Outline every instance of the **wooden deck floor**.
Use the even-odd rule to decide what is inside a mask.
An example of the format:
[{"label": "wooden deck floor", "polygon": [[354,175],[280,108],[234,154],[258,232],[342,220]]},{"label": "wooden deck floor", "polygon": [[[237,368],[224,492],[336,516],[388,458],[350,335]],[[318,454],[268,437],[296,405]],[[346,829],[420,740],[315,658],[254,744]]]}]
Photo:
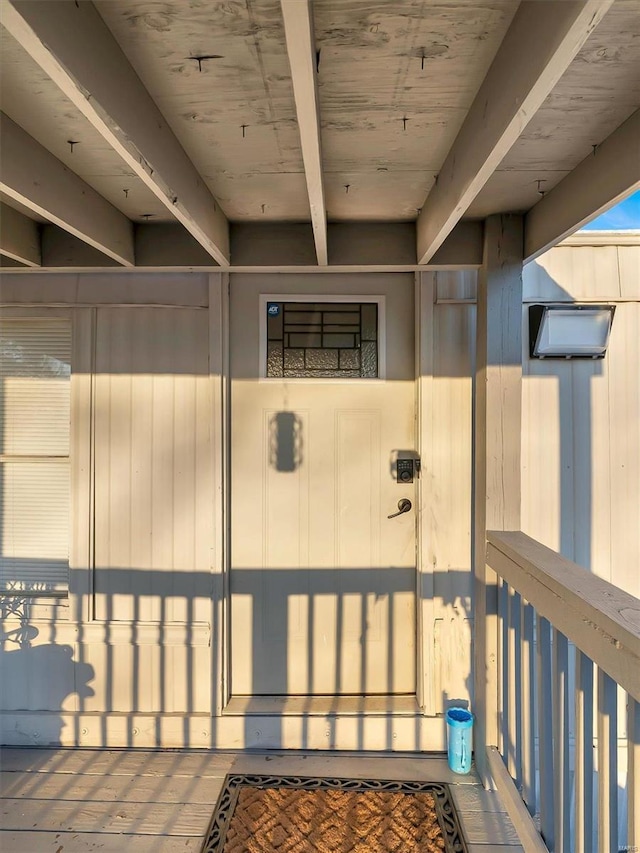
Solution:
[{"label": "wooden deck floor", "polygon": [[228,772],[343,776],[443,782],[450,783],[471,853],[523,853],[515,831],[497,795],[485,792],[474,775],[459,777],[450,772],[444,759],[380,755],[277,752],[236,754],[193,751],[158,751],[4,748],[0,753],[0,793],[2,800],[0,842],[1,853],[86,853],[91,850],[106,853],[198,853],[224,777]]}]

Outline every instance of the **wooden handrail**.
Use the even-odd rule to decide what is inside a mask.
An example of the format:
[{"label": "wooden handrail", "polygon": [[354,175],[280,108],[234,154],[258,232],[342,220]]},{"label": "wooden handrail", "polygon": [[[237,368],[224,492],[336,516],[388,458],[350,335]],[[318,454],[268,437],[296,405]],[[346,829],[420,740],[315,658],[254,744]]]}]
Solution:
[{"label": "wooden handrail", "polygon": [[640,702],[640,600],[567,559],[521,532],[488,531],[487,536],[487,564],[556,628],[579,648],[636,700]]}]

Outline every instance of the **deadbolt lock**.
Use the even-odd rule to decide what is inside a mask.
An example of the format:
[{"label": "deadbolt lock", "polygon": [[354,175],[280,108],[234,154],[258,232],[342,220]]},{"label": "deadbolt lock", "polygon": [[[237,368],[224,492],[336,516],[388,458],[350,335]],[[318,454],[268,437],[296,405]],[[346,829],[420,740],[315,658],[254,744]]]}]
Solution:
[{"label": "deadbolt lock", "polygon": [[414,480],[414,459],[408,459],[397,459],[396,464],[396,475],[397,483],[402,485],[411,484]]}]

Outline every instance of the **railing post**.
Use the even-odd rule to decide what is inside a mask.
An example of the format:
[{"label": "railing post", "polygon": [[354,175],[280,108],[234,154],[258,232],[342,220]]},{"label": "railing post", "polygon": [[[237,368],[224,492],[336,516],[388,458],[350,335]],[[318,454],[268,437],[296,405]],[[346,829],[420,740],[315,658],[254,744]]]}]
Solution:
[{"label": "railing post", "polygon": [[593,697],[593,662],[578,649],[576,649],[575,682],[575,847],[576,853],[594,853],[593,826],[594,801],[593,794],[593,774],[594,770],[593,753],[594,716]]},{"label": "railing post", "polygon": [[552,674],[553,686],[552,693],[553,701],[552,719],[554,766],[553,795],[556,806],[555,813],[555,853],[570,853],[570,812],[564,806],[570,799],[569,744],[569,709],[568,676],[569,670],[567,638],[554,628],[552,632]]},{"label": "railing post", "polygon": [[618,766],[617,753],[617,684],[598,666],[597,673],[597,708],[598,712],[597,729],[598,791],[598,853],[610,853],[617,850],[618,818],[617,771]]},{"label": "railing post", "polygon": [[495,573],[486,566],[486,529],[520,530],[520,471],[522,355],[522,287],[523,223],[521,215],[495,215],[485,221],[483,264],[478,282],[474,432],[474,706],[476,719],[475,740],[476,766],[485,786],[489,787],[491,778],[486,759],[486,746],[498,746],[499,705],[497,589]]},{"label": "railing post", "polygon": [[628,754],[628,795],[627,806],[628,818],[627,822],[628,828],[628,834],[627,843],[630,848],[640,848],[640,702],[636,702],[632,696],[628,695],[627,720]]}]

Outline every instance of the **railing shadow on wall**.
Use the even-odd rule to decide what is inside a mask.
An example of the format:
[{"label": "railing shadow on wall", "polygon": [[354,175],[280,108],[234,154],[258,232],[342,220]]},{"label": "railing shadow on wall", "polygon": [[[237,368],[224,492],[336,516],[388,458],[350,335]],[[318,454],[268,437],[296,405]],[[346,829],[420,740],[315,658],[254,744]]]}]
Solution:
[{"label": "railing shadow on wall", "polygon": [[[189,573],[190,592],[180,589],[180,576],[142,569],[104,569],[103,582],[111,591],[102,595],[106,620],[83,621],[82,610],[47,616],[39,600],[27,595],[6,597],[0,663],[7,693],[17,684],[49,685],[40,702],[16,701],[14,711],[22,706],[25,723],[18,742],[32,746],[70,745],[166,747],[167,724],[175,747],[190,747],[196,726],[209,733],[208,746],[215,748],[221,718],[198,710],[198,682],[207,682],[213,695],[218,691],[221,674],[211,641],[219,632],[224,594],[221,578],[209,572]],[[415,573],[399,569],[385,598],[380,595],[374,571],[355,569],[339,595],[333,591],[336,570],[316,570],[323,591],[309,594],[307,572],[284,570],[237,570],[236,592],[249,598],[257,615],[263,583],[276,585],[285,617],[290,599],[308,595],[309,637],[320,598],[331,595],[337,616],[335,648],[340,650],[346,600],[360,605],[362,634],[368,630],[367,604],[381,604],[387,618],[394,618],[395,598],[415,589]],[[344,735],[337,727],[347,726],[354,748],[398,749],[391,712],[395,710],[394,697],[379,696],[372,720],[363,715],[367,680],[353,686],[350,716],[338,713],[339,697],[325,696],[321,715],[310,716],[316,698],[301,696],[296,709],[297,742],[300,748],[318,743],[314,725],[322,727],[322,747],[333,750]],[[167,796],[166,779],[158,776],[157,758],[149,769],[122,749],[105,761],[95,749],[72,757],[48,750],[37,750],[30,763],[31,770],[61,770],[66,774],[55,796],[86,801],[111,798],[111,785],[104,771],[148,775],[149,806],[140,805],[136,826],[144,823],[160,796]],[[247,697],[245,717],[238,718],[237,748],[267,748],[285,740],[284,728],[292,718],[274,716],[261,744],[256,738],[257,710],[262,697]],[[366,659],[366,645],[362,645],[361,671],[372,665],[383,668],[389,692],[394,688],[390,631],[376,661]],[[287,689],[288,649],[270,661],[275,691]],[[161,618],[154,624],[135,618],[152,587]],[[212,623],[204,626],[192,619],[197,598],[212,602]],[[168,776],[181,774],[181,752],[167,749],[161,760]],[[163,620],[172,599],[179,599],[188,617],[182,626]],[[31,772],[23,796],[36,796],[50,774]],[[252,625],[253,668],[264,665],[255,615]],[[344,690],[339,655],[327,662],[333,671],[335,690]],[[312,642],[306,648],[309,689],[313,687],[314,660]],[[405,741],[399,749],[422,751],[417,720],[412,742]],[[38,708],[47,712],[48,737],[39,736]],[[86,582],[86,574],[72,569],[70,583],[72,589]],[[179,680],[172,677],[169,657],[177,654],[181,667]],[[198,648],[207,652],[207,672],[193,656]],[[212,758],[208,750],[201,755],[203,774],[210,771]],[[135,616],[127,622],[118,621],[119,606]],[[83,774],[82,791],[76,795],[76,776],[69,767]],[[198,776],[196,759],[191,754],[188,774]],[[155,693],[150,697],[150,681],[156,683]]]},{"label": "railing shadow on wall", "polygon": [[[49,600],[24,593],[3,596],[0,662],[3,686],[3,714],[22,717],[25,726],[11,741],[28,745],[161,746],[187,747],[195,745],[217,747],[221,717],[215,715],[224,675],[215,640],[229,630],[223,578],[210,572],[177,573],[135,568],[101,568],[99,586],[110,592],[97,592],[105,618],[86,621],[83,598]],[[344,727],[352,749],[423,750],[419,708],[401,704],[404,713],[415,717],[414,736],[396,734],[398,699],[395,695],[394,658],[403,651],[394,647],[393,621],[401,618],[408,594],[415,594],[415,572],[411,569],[317,569],[233,569],[232,593],[245,598],[253,615],[249,624],[251,660],[246,662],[253,675],[268,667],[271,694],[287,702],[291,645],[302,640],[286,631],[278,648],[264,651],[263,590],[270,588],[270,618],[286,625],[292,606],[303,600],[306,614],[305,645],[307,692],[293,698],[293,710],[283,714],[264,709],[264,696],[246,695],[235,736],[237,748],[274,748],[294,738],[296,748],[336,748],[346,737],[337,727]],[[358,613],[359,680],[350,681],[344,677],[344,634],[355,626],[346,624],[345,612]],[[210,604],[211,621],[206,624],[193,618],[198,600]],[[139,619],[140,610],[153,599],[159,618],[153,622]],[[86,585],[87,572],[71,569],[70,589]],[[319,623],[317,614],[328,604],[335,615],[333,627]],[[374,670],[384,686],[377,696],[372,696],[367,676]],[[183,623],[168,620],[166,615],[177,600],[185,616]],[[257,717],[271,717],[266,732],[255,731]],[[367,633],[376,630],[381,640],[377,645],[367,643]],[[468,700],[442,695],[443,706]],[[449,603],[467,610],[470,602],[460,599]],[[333,655],[323,650],[322,635],[334,651]],[[134,618],[118,619],[121,610]],[[326,687],[320,696],[317,680]],[[470,671],[464,682],[470,687]],[[335,590],[340,573],[340,591]]]},{"label": "railing shadow on wall", "polygon": [[[179,556],[174,567],[164,572],[129,564],[125,555],[121,567],[112,565],[108,549],[101,555],[106,565],[70,571],[70,595],[67,606],[60,597],[53,606],[25,595],[24,599],[22,645],[16,644],[16,613],[8,619],[4,658],[12,654],[24,661],[35,660],[36,649],[44,645],[69,647],[74,652],[67,668],[57,664],[55,654],[51,654],[48,679],[58,679],[61,698],[47,702],[46,691],[38,697],[7,704],[9,713],[63,710],[76,728],[72,741],[81,744],[91,738],[108,743],[108,727],[114,725],[115,714],[120,716],[123,743],[136,745],[134,715],[172,716],[174,741],[187,745],[193,733],[187,717],[211,715],[212,708],[216,710],[218,686],[223,676],[216,649],[206,653],[214,659],[206,668],[195,662],[224,632],[228,637],[229,625],[224,612],[228,579],[208,570],[193,570],[193,564],[181,568]],[[113,446],[126,458],[128,449],[117,446],[123,434],[136,432],[137,443],[129,456],[145,468],[150,442],[149,417],[133,417],[127,405],[135,399],[143,402],[138,413],[147,413],[152,401],[157,406],[157,393],[178,376],[188,382],[189,400],[196,399],[199,387],[214,377],[209,362],[207,345],[218,346],[210,340],[206,311],[195,311],[200,317],[189,320],[190,311],[99,307],[97,327],[91,332],[89,319],[79,317],[90,309],[79,309],[74,324],[74,335],[84,340],[86,352],[82,367],[74,363],[71,381],[82,382],[83,429],[88,433],[98,428],[90,419],[100,413],[103,432],[113,428]],[[371,600],[388,608],[387,620],[396,619],[395,599],[415,585],[414,574],[393,566],[375,570],[391,576],[389,598],[383,602],[381,590],[366,577],[372,572],[367,567],[352,570],[361,576],[354,588],[336,597],[336,614],[344,613],[348,596],[360,600],[361,633],[368,629],[364,615]],[[112,488],[113,505],[128,519],[126,497],[132,488],[131,473],[121,465],[110,479],[94,471],[95,483],[86,483],[86,501],[74,515],[74,523],[92,529],[104,523],[103,538],[110,542],[111,531],[105,523],[106,511],[112,507],[104,498],[98,507],[94,486]],[[187,440],[186,430],[176,428],[182,397],[166,390],[167,397],[178,400],[173,426],[176,430],[175,438],[158,447],[165,474],[164,459],[178,459],[175,468],[204,469],[209,463],[211,434],[195,436],[193,444],[204,449],[202,457],[188,453],[182,446]],[[114,380],[113,399],[122,402],[122,407],[100,407],[98,399],[89,404],[89,374],[93,383]],[[295,441],[290,441],[275,460],[279,470],[289,471],[297,465]],[[451,596],[445,603],[471,621],[470,595]],[[163,503],[150,537],[160,536],[171,523],[172,515]],[[25,742],[60,741],[60,732],[55,735],[25,731]],[[194,508],[202,512],[202,504],[175,501],[180,521],[188,517]],[[233,567],[231,583],[251,585],[248,574],[243,581],[243,572],[259,571]],[[289,569],[286,579],[299,589],[304,587],[304,574],[315,574],[315,569],[306,569],[297,580]],[[178,602],[185,615],[178,623],[168,615],[171,602]],[[139,389],[131,388],[124,381],[133,377],[152,380]],[[209,621],[193,614],[213,602],[213,616]],[[440,575],[446,590],[453,573],[433,572],[435,590]],[[86,725],[98,726],[100,733],[84,732],[80,718],[95,715]],[[322,593],[309,597],[309,611],[314,618]],[[163,493],[159,478],[149,477],[151,494]],[[383,735],[383,744],[390,749],[396,746],[391,729]],[[215,716],[207,730],[207,740],[216,743]],[[367,745],[367,732],[362,727],[353,741]],[[158,720],[155,735],[158,746],[163,740],[162,723]],[[340,680],[340,660],[331,663],[337,684]],[[275,667],[275,682],[285,681],[280,664]],[[145,617],[150,601],[157,612],[152,620]],[[450,375],[467,378],[467,371],[458,367]],[[467,307],[445,306],[448,312],[470,311]],[[444,694],[442,707],[458,698],[462,697]],[[205,558],[199,555],[195,565],[207,567],[208,550]],[[314,662],[309,648],[307,672],[313,673]],[[295,423],[283,423],[295,440]],[[424,586],[417,593],[419,603],[429,593]],[[413,746],[421,748],[417,722]],[[155,429],[153,436],[163,440],[166,429]],[[156,681],[152,688],[142,687],[143,679]],[[326,745],[335,742],[330,726]],[[145,543],[149,539],[148,521],[145,517]],[[335,628],[338,636],[343,629],[339,618]],[[202,410],[208,412],[211,401],[208,396]],[[469,572],[463,563],[457,578]],[[286,611],[288,598],[285,594],[280,606]],[[367,692],[367,683],[359,683],[357,689]],[[171,675],[171,666],[179,675],[179,683]],[[391,656],[388,647],[382,656],[386,662]],[[331,574],[326,574],[325,588],[330,586]],[[387,685],[392,682],[392,672],[386,672]],[[156,698],[152,701],[143,695],[147,690]],[[87,455],[87,469],[96,463]],[[94,559],[98,551],[95,540],[92,544]],[[87,600],[86,591],[93,584],[93,591]],[[110,391],[105,386],[103,397],[108,399]],[[237,743],[246,742],[249,730]],[[206,419],[195,417],[196,426]],[[175,663],[180,649],[181,663]],[[365,669],[371,661],[360,662]],[[442,375],[451,372],[448,364]],[[174,484],[169,475],[169,490]],[[199,700],[207,693],[206,703]],[[162,322],[152,319],[162,315]],[[175,537],[184,532],[181,526]],[[465,686],[470,689],[468,674]]]},{"label": "railing shadow on wall", "polygon": [[[54,596],[46,583],[21,583],[18,590],[6,590],[0,597],[0,655],[1,679],[0,700],[2,709],[41,708],[55,713],[62,712],[67,701],[74,694],[81,700],[94,694],[90,684],[95,675],[93,667],[76,659],[74,646],[59,639],[61,624],[60,619],[69,617],[64,597]],[[49,732],[61,731],[64,724],[61,717],[49,720]],[[46,626],[46,637],[41,636],[44,622]]]}]

